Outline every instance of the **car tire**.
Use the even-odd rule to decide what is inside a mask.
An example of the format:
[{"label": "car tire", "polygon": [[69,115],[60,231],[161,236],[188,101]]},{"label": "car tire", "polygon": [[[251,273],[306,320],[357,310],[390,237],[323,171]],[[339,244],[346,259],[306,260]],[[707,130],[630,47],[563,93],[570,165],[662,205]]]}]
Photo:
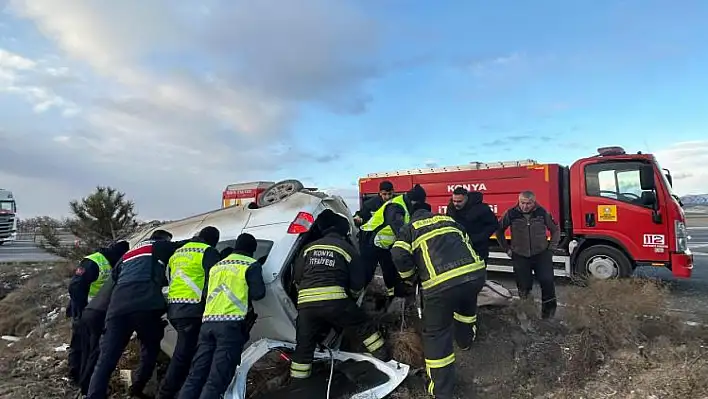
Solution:
[{"label": "car tire", "polygon": [[280,202],[284,199],[304,189],[304,185],[298,180],[294,179],[288,179],[276,183],[266,189],[258,198],[256,203],[259,208],[271,205]]},{"label": "car tire", "polygon": [[575,276],[584,279],[589,279],[606,280],[629,277],[634,272],[629,258],[620,250],[614,247],[607,245],[594,245],[580,252],[574,266]]}]

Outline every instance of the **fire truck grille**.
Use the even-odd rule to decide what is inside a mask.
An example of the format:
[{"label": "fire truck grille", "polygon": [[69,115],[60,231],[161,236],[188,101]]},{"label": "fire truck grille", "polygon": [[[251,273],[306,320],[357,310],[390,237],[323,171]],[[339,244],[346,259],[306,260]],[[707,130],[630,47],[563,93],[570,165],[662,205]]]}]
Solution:
[{"label": "fire truck grille", "polygon": [[0,215],[0,238],[8,238],[14,231],[14,215]]}]

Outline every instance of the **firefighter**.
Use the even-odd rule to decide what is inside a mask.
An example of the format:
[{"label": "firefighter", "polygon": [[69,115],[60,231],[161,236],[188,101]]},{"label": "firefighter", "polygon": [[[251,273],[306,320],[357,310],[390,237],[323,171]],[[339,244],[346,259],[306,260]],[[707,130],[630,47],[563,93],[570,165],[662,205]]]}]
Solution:
[{"label": "firefighter", "polygon": [[253,258],[257,248],[257,241],[251,234],[243,233],[237,239],[232,253],[210,269],[207,290],[206,302],[197,350],[194,356],[188,376],[179,394],[179,399],[221,398],[231,382],[240,363],[242,349],[249,338],[250,330],[257,316],[253,311],[251,302],[264,298],[266,293],[261,264]]},{"label": "firefighter", "polygon": [[204,288],[207,283],[210,268],[222,259],[215,247],[219,241],[220,231],[211,225],[202,229],[193,239],[175,252],[170,259],[168,265],[168,272],[170,276],[167,303],[167,317],[170,323],[177,333],[177,339],[173,354],[159,392],[159,399],[170,399],[176,396],[189,372],[190,365],[197,346],[204,308],[205,296]]},{"label": "firefighter", "polygon": [[354,298],[364,289],[366,284],[364,271],[354,247],[346,239],[350,227],[347,219],[329,210],[324,210],[318,217],[316,222],[324,237],[314,241],[305,246],[295,265],[293,279],[298,290],[298,315],[296,323],[296,337],[297,345],[292,358],[290,373],[294,380],[309,378],[311,371],[314,351],[320,338],[333,327],[341,329],[354,328],[368,351],[378,358],[386,361],[391,360],[383,337],[370,322],[363,310],[357,306]]},{"label": "firefighter", "polygon": [[70,301],[67,307],[67,316],[72,317],[72,334],[68,357],[68,363],[71,379],[78,384],[81,378],[81,361],[84,356],[82,352],[84,338],[81,331],[80,319],[84,309],[104,284],[112,269],[124,253],[128,250],[129,246],[126,241],[120,241],[106,248],[102,248],[95,252],[83,258],[76,269],[69,285],[69,291]]},{"label": "firefighter", "polygon": [[402,279],[409,282],[418,283],[422,287],[423,309],[423,340],[426,368],[429,379],[428,393],[437,399],[453,399],[455,355],[453,349],[453,337],[461,349],[468,350],[476,337],[477,325],[477,297],[486,282],[486,267],[484,262],[475,252],[463,227],[448,216],[432,214],[429,205],[425,204],[416,207],[409,224],[402,227],[391,251],[393,259]]},{"label": "firefighter", "polygon": [[106,313],[105,331],[100,341],[100,354],[89,384],[88,399],[105,398],[110,377],[133,333],[136,332],[141,345],[141,361],[129,390],[132,396],[144,397],[142,392],[153,373],[164,332],[165,323],[162,318],[167,306],[161,288],[167,285],[165,265],[177,249],[186,244],[189,240],[171,242],[172,234],[163,230],[156,230],[148,239],[137,244],[124,255],[112,271],[112,277],[115,282]]},{"label": "firefighter", "polygon": [[410,210],[415,204],[425,202],[427,192],[417,183],[411,190],[402,195],[397,196],[389,200],[374,213],[370,220],[361,227],[360,240],[360,252],[366,268],[366,282],[369,283],[373,277],[377,262],[381,267],[382,273],[387,290],[387,294],[390,299],[395,295],[402,296],[405,291],[391,258],[390,249],[394,242],[401,227],[410,221]]}]

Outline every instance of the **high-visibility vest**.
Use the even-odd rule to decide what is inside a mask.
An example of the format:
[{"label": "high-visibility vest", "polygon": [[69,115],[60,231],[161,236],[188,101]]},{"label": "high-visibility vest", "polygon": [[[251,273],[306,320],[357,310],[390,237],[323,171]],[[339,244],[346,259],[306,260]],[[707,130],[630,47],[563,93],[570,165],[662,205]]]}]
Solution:
[{"label": "high-visibility vest", "polygon": [[205,281],[205,275],[202,263],[205,251],[209,248],[209,245],[201,242],[189,242],[177,250],[175,252],[169,260],[168,265],[170,272],[170,280],[167,299],[169,303],[196,304],[200,304]]},{"label": "high-visibility vest", "polygon": [[246,273],[248,269],[256,260],[248,256],[237,254],[232,254],[215,265],[210,269],[206,303],[203,317],[203,321],[236,321],[244,319],[248,311],[248,296],[249,288],[246,279]]},{"label": "high-visibility vest", "polygon": [[84,259],[88,259],[96,263],[99,269],[99,273],[97,279],[93,282],[91,284],[89,288],[89,300],[93,298],[98,292],[105,282],[108,277],[111,273],[111,266],[109,261],[101,252],[96,252],[84,257]]},{"label": "high-visibility vest", "polygon": [[374,239],[374,244],[380,248],[389,249],[397,239],[391,227],[387,225],[382,228],[381,227],[384,223],[384,214],[386,206],[391,203],[397,204],[403,207],[405,212],[404,219],[404,223],[410,223],[410,214],[405,202],[402,194],[389,200],[376,211],[368,222],[359,228],[363,231],[376,232]]}]

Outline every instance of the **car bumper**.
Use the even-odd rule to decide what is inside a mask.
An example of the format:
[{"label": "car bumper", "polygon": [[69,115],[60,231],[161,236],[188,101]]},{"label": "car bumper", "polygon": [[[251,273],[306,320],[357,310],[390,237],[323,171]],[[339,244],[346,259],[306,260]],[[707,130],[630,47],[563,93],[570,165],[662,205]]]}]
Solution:
[{"label": "car bumper", "polygon": [[671,267],[672,273],[675,277],[680,278],[690,278],[692,274],[692,271],[694,264],[693,254],[688,249],[685,253],[671,253]]},{"label": "car bumper", "polygon": [[5,242],[16,241],[17,237],[17,233],[16,232],[12,232],[9,236],[6,236],[0,237],[0,242]]}]

